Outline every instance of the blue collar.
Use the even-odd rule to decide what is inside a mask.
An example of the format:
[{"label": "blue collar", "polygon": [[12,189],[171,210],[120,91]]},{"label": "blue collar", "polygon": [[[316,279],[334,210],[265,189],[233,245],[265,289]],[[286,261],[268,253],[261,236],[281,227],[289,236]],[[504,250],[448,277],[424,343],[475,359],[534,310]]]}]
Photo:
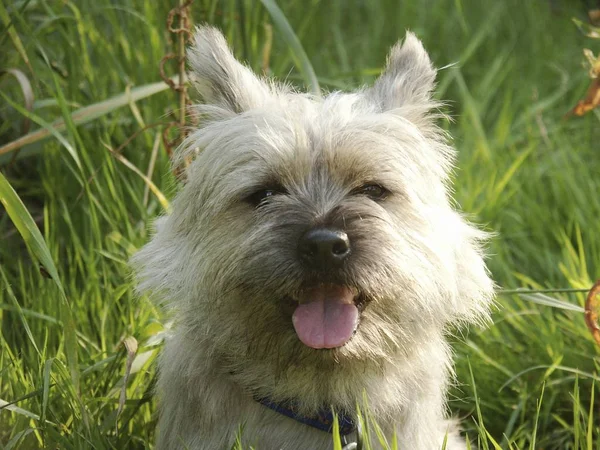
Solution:
[{"label": "blue collar", "polygon": [[[330,409],[321,409],[315,416],[307,416],[299,414],[291,401],[284,404],[276,403],[267,398],[255,398],[256,401],[276,412],[293,419],[301,423],[329,433],[333,432],[334,415]],[[340,435],[345,436],[350,434],[357,430],[354,420],[348,415],[341,412],[337,414]]]}]

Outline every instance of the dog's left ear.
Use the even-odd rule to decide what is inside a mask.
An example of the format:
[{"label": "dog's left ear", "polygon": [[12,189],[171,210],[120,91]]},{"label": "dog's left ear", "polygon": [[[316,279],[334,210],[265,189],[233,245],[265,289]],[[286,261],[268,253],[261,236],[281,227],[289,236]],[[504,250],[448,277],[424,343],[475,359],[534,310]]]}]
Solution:
[{"label": "dog's left ear", "polygon": [[197,28],[195,32],[193,45],[188,51],[188,60],[192,70],[191,76],[205,103],[216,105],[235,113],[240,113],[260,105],[270,96],[269,86],[261,80],[247,67],[236,60],[228,46],[226,40],[218,29],[205,25]]},{"label": "dog's left ear", "polygon": [[387,63],[381,75],[367,92],[368,98],[379,106],[381,112],[407,105],[427,105],[431,100],[431,94],[434,87],[436,72],[429,57],[420,40],[411,32],[407,32],[403,43],[398,42],[391,50],[388,56]]}]

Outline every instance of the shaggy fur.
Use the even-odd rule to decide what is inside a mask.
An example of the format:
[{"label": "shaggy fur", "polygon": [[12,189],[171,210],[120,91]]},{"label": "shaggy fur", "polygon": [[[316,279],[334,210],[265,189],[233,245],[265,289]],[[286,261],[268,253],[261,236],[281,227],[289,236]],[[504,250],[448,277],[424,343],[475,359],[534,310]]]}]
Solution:
[{"label": "shaggy fur", "polygon": [[[322,98],[296,92],[284,85],[261,79],[234,59],[221,33],[208,26],[198,28],[189,57],[192,73],[205,104],[197,107],[200,123],[179,152],[179,158],[193,157],[186,183],[173,202],[173,213],[161,219],[154,238],[134,257],[141,291],[149,291],[172,314],[174,325],[159,362],[160,417],[158,449],[229,449],[241,425],[244,443],[260,450],[332,449],[332,436],[278,414],[253,400],[264,396],[276,402],[295,401],[306,415],[326,407],[353,412],[366,396],[372,416],[389,435],[395,428],[401,450],[430,450],[439,448],[448,433],[447,450],[465,449],[465,444],[446,418],[445,395],[452,376],[451,353],[444,336],[450,326],[485,320],[494,288],[482,259],[481,243],[485,235],[467,223],[450,205],[448,181],[455,153],[435,124],[437,103],[430,98],[436,73],[420,41],[411,33],[391,50],[385,70],[374,86],[352,93],[331,93]],[[299,293],[321,282],[348,286],[360,293],[360,323],[353,337],[342,347],[316,350],[301,343],[291,321]],[[351,241],[352,253],[342,267],[325,271],[307,269],[298,259],[298,242],[305,230],[318,226],[344,230]],[[360,187],[375,184],[390,192],[382,199],[369,198]],[[257,207],[248,199],[265,188],[273,193]]]}]

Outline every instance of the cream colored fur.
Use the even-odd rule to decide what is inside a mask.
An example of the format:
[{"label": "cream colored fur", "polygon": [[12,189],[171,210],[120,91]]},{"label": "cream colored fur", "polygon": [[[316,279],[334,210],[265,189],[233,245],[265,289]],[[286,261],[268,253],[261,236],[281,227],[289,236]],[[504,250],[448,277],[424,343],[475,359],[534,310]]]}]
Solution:
[{"label": "cream colored fur", "polygon": [[[482,257],[481,244],[486,237],[451,207],[448,184],[455,152],[435,123],[437,103],[430,98],[436,73],[420,41],[411,33],[392,49],[384,72],[372,87],[352,93],[333,93],[320,97],[295,92],[286,86],[261,79],[234,59],[222,35],[212,27],[199,27],[189,56],[192,74],[205,103],[196,107],[201,126],[194,130],[177,156],[193,158],[185,184],[173,202],[173,213],[163,219],[151,241],[133,258],[141,291],[149,291],[173,318],[174,326],[160,358],[158,392],[160,403],[158,449],[218,450],[230,448],[241,425],[244,444],[260,450],[332,449],[332,437],[276,413],[256,402],[254,397],[296,401],[307,415],[326,407],[353,412],[366,396],[371,414],[389,435],[395,428],[401,450],[430,450],[440,448],[447,432],[449,450],[466,448],[448,418],[444,400],[452,376],[451,354],[444,335],[453,327],[486,320],[493,291]],[[343,271],[331,275],[362,292],[367,300],[355,335],[344,347],[317,351],[300,343],[292,325],[289,301],[308,281],[295,252],[301,232],[318,224],[345,229],[355,249]],[[285,189],[258,209],[244,200],[256,190],[274,185]],[[381,203],[353,193],[356,187],[375,182],[392,193]]]}]

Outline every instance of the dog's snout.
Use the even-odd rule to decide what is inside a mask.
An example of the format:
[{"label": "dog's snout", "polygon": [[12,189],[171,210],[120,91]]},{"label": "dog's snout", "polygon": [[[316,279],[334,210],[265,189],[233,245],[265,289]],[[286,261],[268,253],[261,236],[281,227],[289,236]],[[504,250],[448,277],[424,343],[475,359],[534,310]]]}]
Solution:
[{"label": "dog's snout", "polygon": [[301,238],[299,244],[299,254],[302,260],[309,264],[324,267],[341,264],[351,253],[350,241],[348,236],[344,231],[325,228],[314,228],[307,231]]}]

